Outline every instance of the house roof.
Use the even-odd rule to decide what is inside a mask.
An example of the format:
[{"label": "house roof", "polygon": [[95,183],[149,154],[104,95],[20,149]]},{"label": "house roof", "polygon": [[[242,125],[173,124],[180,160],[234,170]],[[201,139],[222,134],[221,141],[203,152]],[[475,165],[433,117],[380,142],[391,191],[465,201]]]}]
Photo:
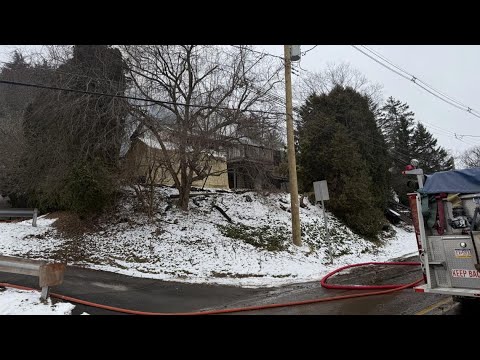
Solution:
[{"label": "house roof", "polygon": [[[155,137],[150,130],[143,130],[139,135],[135,136],[131,136],[130,141],[122,145],[120,153],[121,157],[124,157],[128,152],[131,146],[134,141],[139,141],[141,142],[150,148],[160,150],[162,149],[160,142]],[[226,159],[226,155],[220,152],[211,150],[206,150],[205,152],[212,156],[216,158],[222,159]],[[177,147],[172,143],[164,140],[164,145],[167,150],[173,150]]]}]

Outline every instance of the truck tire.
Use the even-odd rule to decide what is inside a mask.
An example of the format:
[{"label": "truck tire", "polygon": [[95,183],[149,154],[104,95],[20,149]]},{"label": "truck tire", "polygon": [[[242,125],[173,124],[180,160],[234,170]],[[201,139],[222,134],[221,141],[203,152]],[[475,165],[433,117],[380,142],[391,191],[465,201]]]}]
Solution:
[{"label": "truck tire", "polygon": [[452,296],[454,302],[457,302],[463,305],[468,306],[479,304],[480,304],[479,299],[466,296]]}]

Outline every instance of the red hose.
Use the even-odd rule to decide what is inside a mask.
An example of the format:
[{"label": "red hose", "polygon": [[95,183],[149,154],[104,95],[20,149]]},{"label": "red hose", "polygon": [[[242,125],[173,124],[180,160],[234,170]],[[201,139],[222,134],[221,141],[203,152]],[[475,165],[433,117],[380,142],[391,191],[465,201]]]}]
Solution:
[{"label": "red hose", "polygon": [[394,285],[345,285],[327,284],[327,279],[328,279],[335,274],[348,268],[358,267],[362,266],[373,265],[396,265],[417,266],[421,264],[418,262],[365,262],[367,263],[362,263],[344,266],[329,273],[322,278],[321,282],[321,286],[327,289],[334,289],[357,290],[365,290],[388,289],[395,289],[399,288],[403,286],[402,284]]},{"label": "red hose", "polygon": [[[110,306],[91,302],[51,292],[50,296],[67,301],[84,305],[122,313],[137,315],[207,315],[232,313],[284,307],[305,305],[338,300],[379,295],[391,293],[412,287],[423,281],[423,278],[409,284],[399,285],[380,285],[378,287],[372,286],[367,287],[363,286],[347,285],[330,285],[325,283],[327,279],[336,273],[347,268],[369,265],[419,265],[419,263],[400,262],[386,263],[380,263],[370,262],[345,266],[326,275],[321,281],[321,285],[326,288],[363,290],[368,288],[385,289],[385,286],[390,286],[387,290],[374,291],[366,293],[345,295],[333,297],[328,297],[299,301],[284,303],[263,305],[235,308],[194,312],[181,312],[173,313],[151,312],[140,311]],[[0,287],[7,287],[25,290],[37,290],[32,288],[6,283],[0,283]]]}]

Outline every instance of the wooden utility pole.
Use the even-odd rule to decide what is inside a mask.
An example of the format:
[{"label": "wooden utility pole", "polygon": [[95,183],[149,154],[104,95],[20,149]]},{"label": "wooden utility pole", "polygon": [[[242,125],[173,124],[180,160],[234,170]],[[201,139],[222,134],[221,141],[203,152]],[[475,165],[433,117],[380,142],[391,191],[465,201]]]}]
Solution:
[{"label": "wooden utility pole", "polygon": [[289,183],[291,199],[292,232],[293,238],[293,243],[298,246],[301,246],[301,236],[299,212],[298,187],[297,183],[296,160],[295,156],[294,139],[293,114],[292,95],[291,70],[291,45],[284,45],[285,78],[286,98],[286,108],[287,138],[288,159],[289,173]]}]

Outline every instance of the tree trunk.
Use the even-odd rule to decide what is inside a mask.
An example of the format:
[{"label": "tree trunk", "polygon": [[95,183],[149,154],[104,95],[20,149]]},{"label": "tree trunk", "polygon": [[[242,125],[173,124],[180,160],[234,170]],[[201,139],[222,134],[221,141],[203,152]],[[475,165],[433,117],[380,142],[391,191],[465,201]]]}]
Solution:
[{"label": "tree trunk", "polygon": [[183,210],[188,211],[189,197],[190,192],[191,188],[191,184],[182,182],[182,185],[179,190],[179,194],[178,207]]}]

